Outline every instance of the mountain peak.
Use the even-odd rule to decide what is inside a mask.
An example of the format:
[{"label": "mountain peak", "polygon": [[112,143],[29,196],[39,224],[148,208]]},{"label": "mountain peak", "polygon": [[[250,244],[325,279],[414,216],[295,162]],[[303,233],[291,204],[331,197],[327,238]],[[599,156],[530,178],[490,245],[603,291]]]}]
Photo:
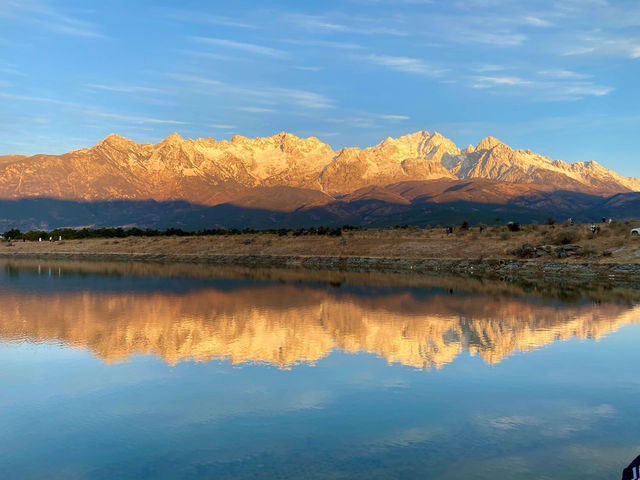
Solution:
[{"label": "mountain peak", "polygon": [[123,136],[112,133],[103,139],[95,145],[96,147],[105,146],[109,146],[119,148],[129,146],[136,143],[131,140]]},{"label": "mountain peak", "polygon": [[501,141],[494,137],[490,136],[488,136],[480,141],[476,147],[476,150],[489,150],[493,148],[498,145],[504,145]]},{"label": "mountain peak", "polygon": [[160,142],[159,141],[158,145],[176,144],[180,144],[184,142],[184,138],[180,136],[177,132],[175,132],[170,135]]}]

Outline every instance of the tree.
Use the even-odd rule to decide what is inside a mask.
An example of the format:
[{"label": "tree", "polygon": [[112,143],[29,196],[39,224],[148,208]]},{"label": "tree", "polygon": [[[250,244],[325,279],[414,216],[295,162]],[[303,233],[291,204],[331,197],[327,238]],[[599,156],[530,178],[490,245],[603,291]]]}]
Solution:
[{"label": "tree", "polygon": [[20,230],[14,228],[4,233],[3,236],[6,239],[18,239],[22,238],[22,234]]}]

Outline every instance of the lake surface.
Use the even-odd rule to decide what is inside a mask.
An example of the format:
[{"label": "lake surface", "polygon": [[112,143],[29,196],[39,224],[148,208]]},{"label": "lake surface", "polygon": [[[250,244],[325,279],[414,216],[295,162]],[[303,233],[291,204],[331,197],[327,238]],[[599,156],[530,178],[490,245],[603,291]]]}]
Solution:
[{"label": "lake surface", "polygon": [[622,469],[640,452],[640,308],[638,292],[600,289],[586,294],[480,281],[358,274],[223,270],[214,267],[0,261],[0,479],[171,479],[282,478],[589,479],[620,478]]}]

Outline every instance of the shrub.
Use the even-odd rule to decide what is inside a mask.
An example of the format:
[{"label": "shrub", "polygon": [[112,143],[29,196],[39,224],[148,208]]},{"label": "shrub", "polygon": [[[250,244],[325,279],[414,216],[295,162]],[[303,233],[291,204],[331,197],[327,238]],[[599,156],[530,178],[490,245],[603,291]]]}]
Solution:
[{"label": "shrub", "polygon": [[569,229],[563,230],[557,232],[551,236],[551,243],[558,245],[565,245],[575,243],[581,240],[582,236],[580,232],[576,229]]},{"label": "shrub", "polygon": [[509,222],[507,225],[508,230],[512,232],[516,232],[520,231],[520,224],[516,222]]}]

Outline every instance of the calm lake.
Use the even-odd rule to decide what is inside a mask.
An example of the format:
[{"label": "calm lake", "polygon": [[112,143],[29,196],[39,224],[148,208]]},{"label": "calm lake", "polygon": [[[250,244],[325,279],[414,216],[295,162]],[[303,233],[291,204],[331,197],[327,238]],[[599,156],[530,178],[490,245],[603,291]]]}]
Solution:
[{"label": "calm lake", "polygon": [[236,270],[202,266],[23,262],[1,260],[0,275],[0,478],[7,479],[316,479],[414,479],[589,479],[620,478],[622,469],[640,452],[640,293],[632,291],[596,289],[586,293],[491,282],[370,274]]}]

